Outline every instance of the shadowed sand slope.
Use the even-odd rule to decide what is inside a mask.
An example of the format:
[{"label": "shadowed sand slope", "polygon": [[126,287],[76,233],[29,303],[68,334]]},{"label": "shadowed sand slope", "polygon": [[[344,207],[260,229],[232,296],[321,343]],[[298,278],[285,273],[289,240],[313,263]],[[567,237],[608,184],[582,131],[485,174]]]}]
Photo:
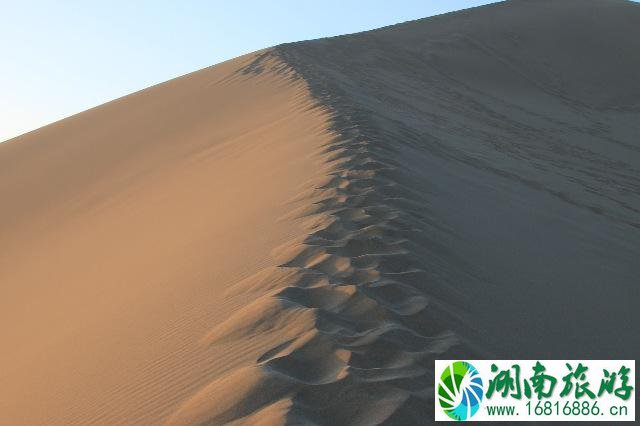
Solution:
[{"label": "shadowed sand slope", "polygon": [[640,296],[640,61],[640,6],[617,0],[516,0],[352,35],[278,46],[143,91],[47,127],[0,146],[0,196],[10,201],[1,211],[2,342],[1,416],[15,422],[219,424],[422,424],[432,418],[434,358],[633,358],[640,351],[638,303]]},{"label": "shadowed sand slope", "polygon": [[[353,35],[279,46],[269,53],[291,66],[307,83],[318,104],[329,110],[334,137],[324,160],[333,167],[331,173],[306,193],[308,207],[291,211],[292,216],[307,218],[308,237],[279,250],[281,267],[235,286],[232,295],[255,294],[255,301],[212,330],[204,340],[215,346],[240,341],[256,334],[273,333],[273,348],[256,359],[256,365],[219,378],[186,401],[170,420],[177,423],[274,422],[330,424],[421,424],[433,418],[433,360],[438,357],[553,358],[632,358],[640,350],[638,322],[640,237],[640,81],[640,57],[637,52],[640,7],[625,1],[541,1],[508,2]],[[293,334],[283,324],[303,324],[302,317],[310,326]],[[244,392],[231,394],[225,391],[241,388]]]}]

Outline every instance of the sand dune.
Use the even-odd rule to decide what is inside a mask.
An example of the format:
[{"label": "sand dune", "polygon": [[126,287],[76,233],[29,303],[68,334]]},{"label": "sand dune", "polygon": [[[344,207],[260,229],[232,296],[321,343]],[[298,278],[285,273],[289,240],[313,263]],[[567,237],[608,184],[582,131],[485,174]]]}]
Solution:
[{"label": "sand dune", "polygon": [[0,145],[0,234],[1,332],[0,421],[15,424],[224,424],[422,424],[433,419],[433,360],[439,358],[633,358],[640,351],[638,303],[640,296],[640,59],[637,50],[640,6],[619,0],[516,0],[352,35],[277,46],[191,74],[104,105]]},{"label": "sand dune", "polygon": [[[229,352],[216,352],[201,343],[202,336],[251,296],[227,303],[222,296],[228,285],[275,263],[270,249],[304,232],[293,220],[279,219],[298,203],[288,201],[298,193],[298,186],[324,168],[312,153],[328,140],[325,115],[313,102],[302,83],[295,83],[274,72],[248,77],[239,72],[261,54],[234,60],[123,98],[0,145],[1,240],[0,265],[2,327],[0,423],[24,424],[79,423],[158,423],[182,400],[222,372],[254,359],[240,348]],[[269,342],[250,342],[260,349]]]}]

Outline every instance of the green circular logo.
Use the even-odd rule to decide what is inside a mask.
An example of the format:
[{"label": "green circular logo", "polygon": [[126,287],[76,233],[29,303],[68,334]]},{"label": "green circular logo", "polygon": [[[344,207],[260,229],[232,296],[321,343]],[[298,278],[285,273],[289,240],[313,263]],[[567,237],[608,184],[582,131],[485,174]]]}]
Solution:
[{"label": "green circular logo", "polygon": [[484,393],[482,380],[476,368],[468,362],[458,361],[449,365],[442,373],[437,389],[437,396],[440,406],[447,415],[454,420],[459,421],[463,421],[472,417],[479,410]]}]

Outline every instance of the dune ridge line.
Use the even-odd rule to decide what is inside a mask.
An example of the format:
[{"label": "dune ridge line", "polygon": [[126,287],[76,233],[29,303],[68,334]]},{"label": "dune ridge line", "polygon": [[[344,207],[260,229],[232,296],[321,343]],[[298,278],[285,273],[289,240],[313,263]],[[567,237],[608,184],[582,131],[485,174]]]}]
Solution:
[{"label": "dune ridge line", "polygon": [[273,347],[258,358],[254,366],[230,372],[207,386],[181,406],[167,423],[225,423],[239,421],[256,424],[274,421],[369,424],[389,419],[403,406],[426,403],[433,394],[432,381],[432,360],[456,346],[460,350],[461,340],[434,314],[448,304],[424,292],[422,280],[424,274],[412,257],[406,234],[421,232],[414,225],[416,219],[401,207],[410,203],[423,208],[423,196],[395,181],[392,172],[400,166],[387,159],[389,147],[376,143],[377,137],[346,99],[341,99],[292,56],[285,45],[262,53],[249,65],[239,70],[239,74],[284,73],[291,81],[304,80],[316,100],[315,108],[325,109],[330,116],[332,140],[316,153],[327,165],[313,181],[306,183],[296,199],[303,202],[288,217],[304,220],[308,235],[303,239],[296,239],[274,250],[279,266],[262,271],[229,289],[229,296],[249,292],[256,295],[256,299],[203,337],[203,343],[212,345],[231,340],[249,339],[257,333],[273,333]]}]

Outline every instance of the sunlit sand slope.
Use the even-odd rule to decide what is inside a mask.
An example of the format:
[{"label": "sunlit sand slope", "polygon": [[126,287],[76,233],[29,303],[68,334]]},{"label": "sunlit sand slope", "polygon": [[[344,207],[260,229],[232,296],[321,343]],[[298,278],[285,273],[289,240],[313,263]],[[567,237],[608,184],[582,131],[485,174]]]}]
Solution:
[{"label": "sunlit sand slope", "polygon": [[274,60],[262,61],[265,71],[258,76],[241,72],[259,56],[253,54],[165,83],[88,111],[0,145],[0,287],[0,337],[0,424],[160,423],[181,400],[218,375],[255,360],[250,347],[269,349],[269,342],[252,339],[235,348],[219,351],[200,341],[207,331],[247,303],[247,298],[227,302],[223,295],[230,285],[274,263],[272,248],[304,232],[296,221],[283,217],[300,202],[289,201],[299,193],[299,186],[324,168],[313,153],[328,141],[326,115],[311,100],[305,85],[287,78],[291,71]]}]

